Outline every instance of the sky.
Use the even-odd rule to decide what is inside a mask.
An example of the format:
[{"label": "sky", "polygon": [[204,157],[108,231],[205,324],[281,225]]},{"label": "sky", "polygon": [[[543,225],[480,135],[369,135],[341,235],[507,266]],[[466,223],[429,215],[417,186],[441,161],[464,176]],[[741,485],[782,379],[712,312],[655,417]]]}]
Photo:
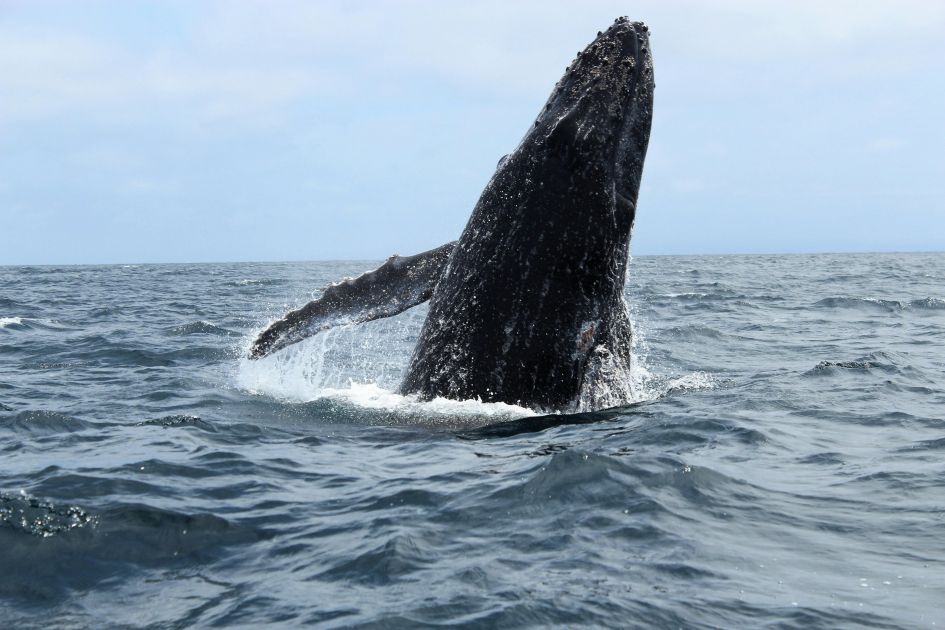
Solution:
[{"label": "sky", "polygon": [[748,0],[623,2],[338,0],[96,1],[0,0],[0,264],[36,264],[371,259],[426,250],[458,237],[498,159],[516,146],[574,55],[621,14],[650,26],[656,79],[654,117],[632,245],[634,255],[945,250],[945,1]]}]

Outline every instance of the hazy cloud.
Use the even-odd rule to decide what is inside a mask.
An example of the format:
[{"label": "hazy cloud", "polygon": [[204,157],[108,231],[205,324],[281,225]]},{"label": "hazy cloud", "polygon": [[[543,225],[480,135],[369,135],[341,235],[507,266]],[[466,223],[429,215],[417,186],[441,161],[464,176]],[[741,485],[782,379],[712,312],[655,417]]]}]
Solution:
[{"label": "hazy cloud", "polygon": [[[804,249],[804,237],[831,211],[883,212],[885,204],[873,190],[900,197],[898,227],[887,234],[893,248],[907,248],[913,231],[928,231],[927,212],[943,203],[941,145],[945,138],[945,2],[756,1],[538,2],[345,1],[79,2],[20,1],[0,3],[0,212],[19,214],[0,238],[0,252],[10,261],[39,261],[43,253],[24,236],[43,229],[49,242],[78,238],[69,213],[86,213],[88,250],[70,241],[70,252],[103,254],[110,240],[143,239],[150,259],[323,258],[378,256],[430,246],[456,235],[499,156],[512,147],[575,53],[615,17],[629,11],[650,24],[656,61],[657,105],[634,251],[726,251],[757,241],[759,249]],[[712,227],[707,208],[746,216],[745,224],[788,226],[747,239]],[[225,239],[172,240],[182,215],[194,224],[228,231]],[[838,248],[858,248],[848,232],[832,233]],[[678,227],[689,220],[696,236],[679,238]],[[150,229],[135,232],[126,226],[136,221]],[[766,222],[754,219],[763,206]]]}]

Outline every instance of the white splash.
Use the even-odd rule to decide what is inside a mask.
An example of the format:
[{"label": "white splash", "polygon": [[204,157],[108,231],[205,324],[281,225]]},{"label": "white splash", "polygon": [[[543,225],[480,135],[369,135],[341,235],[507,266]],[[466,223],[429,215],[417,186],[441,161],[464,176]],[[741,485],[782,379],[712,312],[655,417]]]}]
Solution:
[{"label": "white splash", "polygon": [[[260,360],[241,359],[234,378],[237,387],[251,393],[293,403],[329,400],[361,409],[388,412],[399,418],[431,424],[458,418],[502,421],[548,413],[515,405],[468,400],[460,401],[442,398],[422,402],[416,395],[400,395],[397,391],[428,309],[422,305],[395,317],[330,329]],[[616,356],[603,346],[594,351],[589,375],[574,406],[564,412],[584,412],[624,406],[653,400],[684,391],[714,388],[715,383],[710,375],[700,372],[670,379],[652,373],[647,364],[648,350],[645,333],[630,314],[633,330],[630,359]],[[246,356],[252,338],[246,338],[242,354]]]},{"label": "white splash", "polygon": [[705,372],[700,372],[691,373],[669,380],[663,387],[662,395],[668,395],[688,391],[708,390],[716,388],[717,380],[711,375]]},{"label": "white splash", "polygon": [[333,328],[263,359],[252,361],[244,358],[240,362],[235,377],[237,388],[289,402],[301,403],[327,399],[367,410],[386,411],[400,418],[431,424],[459,417],[480,419],[494,422],[536,415],[534,410],[503,403],[485,403],[479,400],[460,401],[441,398],[423,401],[412,395],[405,396],[396,392],[415,342],[415,337],[426,314],[426,309],[412,309],[401,315],[356,325]]},{"label": "white splash", "polygon": [[252,393],[270,396],[282,400],[301,403],[325,399],[348,404],[367,410],[385,411],[406,419],[412,418],[434,424],[439,420],[473,417],[494,422],[536,415],[535,411],[523,407],[501,403],[486,403],[479,400],[454,400],[442,398],[423,401],[414,395],[403,395],[396,392],[393,386],[380,384],[375,380],[356,381],[349,379],[346,384],[336,383],[341,377],[326,366],[328,341],[323,338],[319,344],[313,344],[307,349],[301,348],[293,354],[280,360],[269,358],[256,361],[242,359],[236,378],[238,387]]},{"label": "white splash", "polygon": [[473,416],[486,418],[491,421],[524,417],[537,415],[537,412],[527,408],[503,403],[487,403],[480,400],[455,400],[438,397],[428,401],[422,401],[413,395],[402,395],[372,383],[362,384],[351,382],[348,388],[337,390],[327,389],[319,392],[325,397],[346,401],[363,408],[384,410],[395,412],[399,415],[433,417]]},{"label": "white splash", "polygon": [[22,324],[23,320],[21,317],[0,317],[0,328],[5,328],[9,326]]}]

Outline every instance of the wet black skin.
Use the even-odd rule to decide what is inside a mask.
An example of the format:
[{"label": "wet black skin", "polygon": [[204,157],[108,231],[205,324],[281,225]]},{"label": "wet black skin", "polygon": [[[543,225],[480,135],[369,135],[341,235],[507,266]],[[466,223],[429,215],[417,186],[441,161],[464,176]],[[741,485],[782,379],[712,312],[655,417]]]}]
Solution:
[{"label": "wet black skin", "polygon": [[[626,279],[628,250],[651,123],[654,83],[647,28],[621,17],[579,54],[516,149],[501,160],[457,242],[410,258],[406,267],[396,261],[347,284],[341,321],[360,321],[391,315],[430,297],[430,309],[399,391],[405,394],[510,403],[546,410],[573,410],[583,387],[604,385],[630,363],[631,330],[623,294]],[[324,296],[273,324],[255,341],[250,358],[259,358],[333,324],[337,298],[329,288]],[[377,279],[411,285],[400,268],[423,270],[422,281],[406,300],[403,291],[383,292]],[[363,317],[354,312],[360,299],[366,306]]]},{"label": "wet black skin", "polygon": [[500,165],[480,198],[432,296],[430,309],[401,388],[402,393],[416,393],[425,398],[479,399],[547,409],[569,408],[577,399],[594,351],[608,352],[619,361],[629,361],[631,336],[623,295],[630,237],[650,127],[654,81],[646,26],[620,19],[577,56],[520,144]]}]

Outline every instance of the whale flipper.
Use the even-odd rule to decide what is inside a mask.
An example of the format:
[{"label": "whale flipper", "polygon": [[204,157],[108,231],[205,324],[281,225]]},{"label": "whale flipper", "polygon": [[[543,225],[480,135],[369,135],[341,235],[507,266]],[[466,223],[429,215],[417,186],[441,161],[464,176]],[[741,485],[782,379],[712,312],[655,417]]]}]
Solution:
[{"label": "whale flipper", "polygon": [[395,315],[429,299],[440,278],[455,244],[455,241],[428,251],[408,257],[391,256],[381,267],[352,279],[346,279],[325,288],[321,296],[273,323],[256,338],[250,350],[249,359],[258,359],[327,329],[340,325],[365,322]]}]

